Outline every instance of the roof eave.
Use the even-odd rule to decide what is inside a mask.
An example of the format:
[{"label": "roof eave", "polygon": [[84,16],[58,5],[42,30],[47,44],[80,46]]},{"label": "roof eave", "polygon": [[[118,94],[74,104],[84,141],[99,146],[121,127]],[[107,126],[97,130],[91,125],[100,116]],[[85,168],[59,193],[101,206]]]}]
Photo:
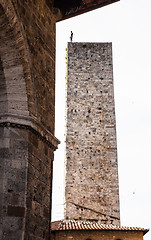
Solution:
[{"label": "roof eave", "polygon": [[[127,232],[130,230],[118,230],[114,229],[116,230],[110,229],[100,229],[102,230],[98,229],[52,229],[51,232],[60,232],[61,230],[61,232],[65,231],[69,232],[74,231],[93,231],[91,232],[96,231],[118,231]],[[150,229],[146,229],[144,230],[132,230],[129,232],[143,232],[143,237],[149,230]]]},{"label": "roof eave", "polygon": [[74,17],[87,12],[103,7],[116,2],[121,1],[119,0],[111,0],[97,1],[93,1],[93,0],[89,3],[85,4],[78,7],[76,8],[78,9],[72,9],[72,8],[63,14],[61,18],[58,21],[58,22],[69,18]]}]

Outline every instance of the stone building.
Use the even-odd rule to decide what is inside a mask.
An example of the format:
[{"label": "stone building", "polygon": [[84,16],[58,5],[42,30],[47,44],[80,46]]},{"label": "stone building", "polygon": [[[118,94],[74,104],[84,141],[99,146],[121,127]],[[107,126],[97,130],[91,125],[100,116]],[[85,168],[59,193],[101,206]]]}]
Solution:
[{"label": "stone building", "polygon": [[67,80],[67,119],[66,142],[66,167],[65,190],[65,211],[64,220],[52,222],[51,227],[51,240],[139,240],[143,240],[143,236],[148,232],[148,229],[133,227],[126,227],[120,226],[120,213],[119,200],[118,177],[116,134],[115,108],[114,103],[113,75],[112,56],[112,43],[68,43],[68,57]]},{"label": "stone building", "polygon": [[143,236],[148,232],[148,229],[133,227],[123,227],[110,225],[106,225],[94,222],[85,221],[77,220],[78,221],[72,220],[65,220],[63,221],[58,221],[53,223],[52,226],[52,240],[104,240],[143,240]]},{"label": "stone building", "polygon": [[55,129],[54,125],[55,117],[55,26],[56,22],[111,3],[116,2],[116,0],[98,0],[97,2],[93,0],[76,0],[74,1],[66,0],[0,0],[0,197],[0,239],[10,240],[33,239],[50,239],[51,201],[52,168],[53,166],[54,152],[57,148],[59,141],[54,135]]},{"label": "stone building", "polygon": [[66,143],[66,169],[65,192],[65,219],[99,220],[102,223],[120,225],[119,195],[117,154],[116,135],[115,109],[114,100],[113,77],[112,54],[112,43],[68,43],[68,62],[67,85],[67,120]]}]

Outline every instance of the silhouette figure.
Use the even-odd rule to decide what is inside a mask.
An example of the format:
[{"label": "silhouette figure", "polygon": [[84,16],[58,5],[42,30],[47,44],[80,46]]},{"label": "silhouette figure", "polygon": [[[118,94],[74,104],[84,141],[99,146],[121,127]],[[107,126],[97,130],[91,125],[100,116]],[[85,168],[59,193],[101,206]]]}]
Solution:
[{"label": "silhouette figure", "polygon": [[73,37],[73,32],[71,31],[70,40],[72,43]]}]

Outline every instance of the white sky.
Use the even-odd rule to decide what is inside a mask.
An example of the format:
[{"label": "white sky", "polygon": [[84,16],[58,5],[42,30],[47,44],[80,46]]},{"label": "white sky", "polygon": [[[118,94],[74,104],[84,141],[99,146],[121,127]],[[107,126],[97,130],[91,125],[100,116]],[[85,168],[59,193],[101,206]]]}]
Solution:
[{"label": "white sky", "polygon": [[[151,42],[151,0],[121,0],[121,1],[88,13],[57,23],[56,60],[57,60],[56,69],[56,135],[62,142],[55,154],[54,169],[53,206],[52,214],[54,220],[58,220],[63,219],[64,173],[64,140],[65,124],[64,120],[65,110],[65,91],[66,59],[65,59],[67,43],[69,40],[71,29],[73,32],[73,42],[113,42],[113,58],[114,80],[115,101],[116,113],[117,136],[119,172],[120,196],[121,220],[121,225],[128,226],[135,226],[149,228],[151,227],[151,134]],[[145,235],[144,240],[151,240],[151,231]]]}]

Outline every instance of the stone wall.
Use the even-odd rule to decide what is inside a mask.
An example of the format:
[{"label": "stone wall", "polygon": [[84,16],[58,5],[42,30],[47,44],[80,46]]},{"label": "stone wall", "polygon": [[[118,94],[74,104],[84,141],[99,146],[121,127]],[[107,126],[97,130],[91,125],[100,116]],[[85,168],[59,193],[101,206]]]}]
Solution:
[{"label": "stone wall", "polygon": [[20,239],[49,239],[49,234],[51,211],[51,181],[52,175],[53,153],[54,149],[44,139],[37,137],[38,133],[27,127],[19,125],[9,124],[0,124],[0,155],[1,159],[0,166],[0,192],[1,196],[0,203],[0,212],[1,222],[0,235],[1,239],[9,239],[13,240]]},{"label": "stone wall", "polygon": [[91,231],[87,230],[83,231],[81,230],[77,231],[73,230],[75,231],[55,231],[52,235],[52,240],[69,240],[67,239],[76,240],[143,240],[143,232],[136,232],[118,231],[95,231],[97,230]]},{"label": "stone wall", "polygon": [[[0,98],[0,178],[0,239],[10,240],[31,239],[50,239],[51,188],[53,153],[60,142],[54,136],[55,129],[54,125],[55,119],[55,24],[57,20],[61,18],[60,10],[54,7],[54,0],[0,0]],[[65,6],[68,10],[68,1]]]},{"label": "stone wall", "polygon": [[112,54],[112,43],[68,43],[68,62],[67,85],[67,122],[66,145],[66,155],[65,206],[65,219],[82,219],[99,220],[103,223],[112,223],[116,225],[120,223],[119,202],[118,173],[116,135],[115,109],[114,100],[113,77]]},{"label": "stone wall", "polygon": [[[53,134],[54,134],[55,94],[55,27],[57,15],[55,13],[53,9],[53,1],[49,0],[49,8],[45,1],[41,0],[32,1],[14,0],[12,2],[15,9],[17,13],[17,15],[21,29],[23,32],[24,41],[26,46],[27,56],[29,64],[31,80],[26,82],[27,86],[28,102],[30,114],[37,120]],[[24,70],[26,74],[26,69],[24,69]]]},{"label": "stone wall", "polygon": [[33,1],[13,0],[0,0],[0,98],[0,197],[0,239],[4,240],[39,239],[50,239],[51,203],[52,177],[52,171],[54,152],[60,142],[54,137],[55,87],[55,24],[58,11],[52,8],[53,1],[49,1],[49,8],[46,1],[40,0]]},{"label": "stone wall", "polygon": [[14,128],[9,126],[9,124],[1,124],[0,127],[0,197],[0,239],[10,239],[14,240],[17,239],[22,239],[23,234],[22,230],[23,230],[26,205],[25,193],[26,191],[26,180],[27,176],[26,171],[27,171],[28,155],[28,133],[24,130]]},{"label": "stone wall", "polygon": [[38,137],[36,132],[30,131],[29,138],[28,160],[27,179],[27,185],[26,210],[25,233],[25,239],[50,239],[50,231],[51,209],[51,203],[52,181],[52,171],[54,155],[54,149],[49,143]]}]

